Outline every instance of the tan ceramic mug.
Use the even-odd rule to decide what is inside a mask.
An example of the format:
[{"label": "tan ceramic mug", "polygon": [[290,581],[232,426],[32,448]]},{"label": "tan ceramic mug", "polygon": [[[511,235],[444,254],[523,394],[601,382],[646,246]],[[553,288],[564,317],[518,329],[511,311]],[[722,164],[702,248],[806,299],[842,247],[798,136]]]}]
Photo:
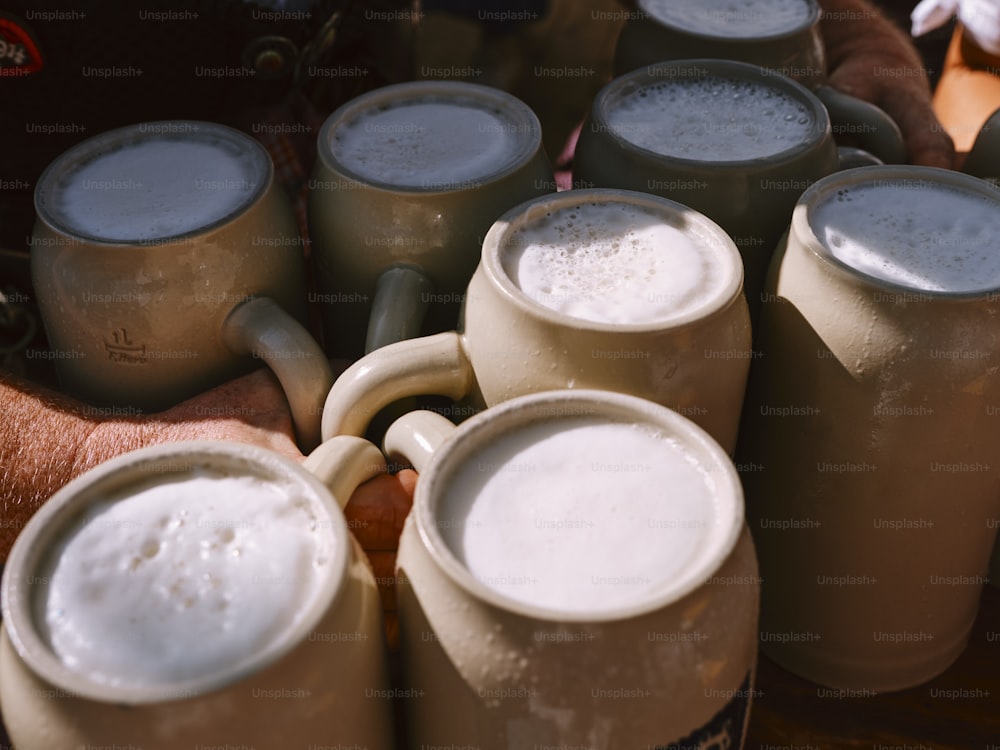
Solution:
[{"label": "tan ceramic mug", "polygon": [[303,325],[306,318],[305,266],[298,229],[290,205],[274,181],[273,166],[267,152],[249,136],[217,124],[192,121],[165,121],[133,125],[103,133],[72,147],[53,162],[42,175],[34,192],[37,217],[31,248],[32,279],[60,381],[68,392],[89,402],[153,411],[163,409],[250,369],[255,358],[264,360],[280,379],[289,401],[299,441],[306,449],[318,443],[321,406],[334,377],[323,352]]},{"label": "tan ceramic mug", "polygon": [[421,475],[400,542],[397,581],[404,708],[411,747],[476,747],[486,750],[540,747],[586,747],[601,750],[647,747],[742,747],[752,694],[757,648],[758,579],[753,544],[743,519],[740,482],[728,456],[706,432],[672,410],[635,397],[605,391],[563,390],[515,398],[455,426],[434,412],[410,412],[391,426],[385,436],[386,455],[411,461]]},{"label": "tan ceramic mug", "polygon": [[748,0],[737,5],[727,0],[637,0],[640,12],[623,26],[616,44],[614,70],[619,75],[664,61],[694,58],[712,58],[742,61],[773,70],[806,85],[823,104],[829,113],[834,135],[847,135],[885,163],[904,163],[905,149],[899,128],[892,118],[876,106],[838,91],[826,84],[826,61],[820,26],[821,10],[816,0]]},{"label": "tan ceramic mug", "polygon": [[739,448],[748,512],[760,557],[762,577],[762,645],[769,656],[793,672],[831,687],[883,691],[915,686],[943,672],[965,647],[977,612],[1000,512],[1000,383],[995,376],[1000,364],[1000,268],[995,250],[1000,227],[1000,194],[980,180],[950,171],[915,167],[865,167],[828,176],[806,191],[795,210],[788,236],[774,259],[758,338],[762,356],[753,363]]},{"label": "tan ceramic mug", "polygon": [[540,122],[530,108],[512,95],[491,87],[462,82],[420,81],[384,87],[351,100],[329,116],[318,137],[318,156],[310,186],[309,219],[320,290],[315,297],[324,313],[327,351],[352,358],[390,343],[455,327],[461,296],[478,262],[482,238],[498,215],[524,200],[555,191],[554,175],[542,147]]},{"label": "tan ceramic mug", "polygon": [[323,435],[363,434],[376,411],[400,398],[427,393],[469,399],[472,406],[493,405],[518,395],[557,388],[601,388],[630,393],[667,405],[690,417],[729,450],[733,450],[751,352],[748,312],[741,290],[742,268],[735,245],[716,224],[685,206],[652,195],[618,190],[573,190],[528,201],[506,213],[490,229],[482,246],[481,261],[468,287],[459,330],[394,344],[360,359],[341,375],[328,395],[323,418]]},{"label": "tan ceramic mug", "polygon": [[612,80],[598,94],[580,134],[574,157],[574,182],[581,186],[609,187],[650,192],[686,204],[715,221],[734,238],[745,263],[744,289],[753,319],[758,309],[767,265],[799,196],[811,183],[841,167],[831,132],[829,117],[822,103],[801,84],[757,66],[728,60],[694,59],[654,64]]},{"label": "tan ceramic mug", "polygon": [[104,463],[59,490],[32,518],[13,545],[3,576],[3,628],[0,640],[0,708],[11,739],[20,750],[64,750],[71,747],[137,747],[167,750],[201,746],[275,748],[317,746],[334,738],[348,746],[393,750],[392,715],[380,601],[372,573],[340,510],[360,482],[385,470],[384,461],[376,446],[356,438],[339,438],[318,448],[302,467],[266,449],[236,443],[193,441],[142,449]]}]

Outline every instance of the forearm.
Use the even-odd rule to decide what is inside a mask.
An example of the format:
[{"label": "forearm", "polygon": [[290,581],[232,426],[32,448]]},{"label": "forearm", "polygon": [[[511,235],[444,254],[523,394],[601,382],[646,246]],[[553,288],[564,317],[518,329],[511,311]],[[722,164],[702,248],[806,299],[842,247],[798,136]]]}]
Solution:
[{"label": "forearm", "polygon": [[[0,515],[0,559],[5,559],[14,538],[30,517],[50,495],[84,470],[106,459],[113,445],[103,445],[91,438],[103,421],[81,404],[61,395],[20,381],[0,372],[0,402],[3,406],[0,415]],[[120,420],[116,443],[121,446],[118,451],[127,450],[130,443],[141,444],[141,428],[137,420]]]}]

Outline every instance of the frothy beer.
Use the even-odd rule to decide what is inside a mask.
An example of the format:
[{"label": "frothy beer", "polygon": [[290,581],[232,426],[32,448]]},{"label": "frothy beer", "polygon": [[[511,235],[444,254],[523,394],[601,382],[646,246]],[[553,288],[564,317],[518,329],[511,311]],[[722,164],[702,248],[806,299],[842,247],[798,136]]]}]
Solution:
[{"label": "frothy beer", "polygon": [[266,153],[248,137],[235,134],[227,138],[216,132],[161,133],[152,128],[148,133],[140,131],[123,142],[111,142],[107,149],[58,166],[62,170],[40,196],[42,204],[52,219],[71,233],[102,241],[133,243],[171,238],[202,231],[248,207],[265,188],[269,167]]},{"label": "frothy beer", "polygon": [[683,75],[680,69],[675,76],[625,93],[612,103],[607,114],[609,126],[614,133],[634,145],[663,156],[708,162],[737,162],[776,156],[812,139],[816,124],[807,104],[784,90],[757,81],[710,75],[690,77]]},{"label": "frothy beer", "polygon": [[503,269],[522,292],[536,303],[575,318],[602,323],[635,325],[668,323],[706,307],[729,285],[736,270],[721,246],[694,224],[686,225],[679,216],[632,203],[610,201],[566,206],[528,219],[506,237],[502,258]]},{"label": "frothy beer", "polygon": [[705,35],[732,38],[766,37],[794,31],[801,28],[811,20],[815,6],[805,0],[647,0],[640,5],[652,17],[680,29]]},{"label": "frothy beer", "polygon": [[470,456],[450,475],[436,517],[446,544],[477,581],[517,602],[563,612],[600,613],[643,603],[669,587],[682,574],[708,538],[714,515],[711,476],[682,442],[652,426],[612,422],[588,417],[567,417],[523,425],[505,433]]},{"label": "frothy beer", "polygon": [[809,222],[817,237],[834,257],[858,271],[890,283],[928,292],[968,293],[1000,289],[1000,255],[997,251],[997,239],[1000,235],[1000,209],[996,201],[978,193],[923,180],[882,180],[838,189],[810,211]]},{"label": "frothy beer", "polygon": [[328,575],[335,544],[310,505],[292,485],[248,476],[233,476],[207,469],[192,470],[190,476],[129,487],[91,508],[71,526],[50,553],[39,575],[44,583],[34,604],[40,631],[66,666],[95,682],[117,686],[166,684],[212,676],[244,662],[285,635],[318,598],[322,577]]},{"label": "frothy beer", "polygon": [[457,96],[450,98],[421,96],[395,102],[389,105],[375,105],[346,120],[331,132],[329,145],[335,159],[362,179],[403,187],[430,189],[460,189],[493,177],[520,162],[533,144],[534,132],[519,124],[499,108],[486,106],[466,97]]}]

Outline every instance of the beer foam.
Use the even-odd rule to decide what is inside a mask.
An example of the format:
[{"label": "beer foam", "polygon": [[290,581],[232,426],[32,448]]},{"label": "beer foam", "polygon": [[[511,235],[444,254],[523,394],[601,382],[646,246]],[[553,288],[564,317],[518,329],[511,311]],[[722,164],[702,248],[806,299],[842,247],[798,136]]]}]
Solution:
[{"label": "beer foam", "polygon": [[705,76],[696,78],[677,77],[643,87],[622,96],[610,106],[607,115],[609,127],[621,137],[635,145],[665,156],[709,162],[744,161],[774,156],[814,138],[815,120],[806,103],[778,88],[759,82],[721,76]]},{"label": "beer foam", "polygon": [[168,238],[201,230],[231,215],[250,203],[259,187],[261,172],[259,161],[243,144],[209,137],[185,137],[155,135],[131,141],[82,163],[60,179],[53,197],[46,205],[58,221],[76,233],[106,241],[138,241]]},{"label": "beer foam", "polygon": [[162,684],[211,676],[249,659],[287,632],[316,599],[334,545],[316,530],[319,520],[292,487],[251,477],[221,475],[206,469],[180,480],[145,483],[94,506],[76,522],[49,556],[42,580],[47,582],[36,601],[36,621],[64,665],[98,683],[120,686]]},{"label": "beer foam", "polygon": [[572,317],[595,322],[622,324],[664,323],[694,311],[711,301],[732,280],[732,262],[721,247],[695,229],[678,227],[672,218],[630,202],[582,203],[558,209],[513,230],[506,240],[501,259],[506,274],[529,298],[546,307]]},{"label": "beer foam", "polygon": [[809,211],[809,221],[815,234],[835,257],[859,271],[879,279],[918,290],[961,293],[1000,289],[1000,254],[996,251],[1000,230],[1000,204],[978,193],[920,180],[883,181],[841,188]]},{"label": "beer foam", "polygon": [[683,572],[706,539],[714,518],[714,480],[681,442],[649,426],[609,422],[587,417],[567,417],[524,426],[500,435],[464,461],[450,477],[436,516],[445,543],[476,580],[515,601],[568,613],[599,613],[640,604],[668,588]]},{"label": "beer foam", "polygon": [[470,100],[439,100],[429,97],[396,103],[392,106],[366,110],[340,125],[332,132],[330,144],[333,155],[339,162],[362,178],[399,186],[446,189],[461,188],[496,174],[513,164],[523,148],[524,134],[518,134],[518,127],[498,110],[485,108]]},{"label": "beer foam", "polygon": [[733,38],[749,38],[774,35],[794,31],[803,27],[811,19],[813,6],[804,0],[690,0],[646,0],[641,7],[653,17],[678,28],[706,35]]}]

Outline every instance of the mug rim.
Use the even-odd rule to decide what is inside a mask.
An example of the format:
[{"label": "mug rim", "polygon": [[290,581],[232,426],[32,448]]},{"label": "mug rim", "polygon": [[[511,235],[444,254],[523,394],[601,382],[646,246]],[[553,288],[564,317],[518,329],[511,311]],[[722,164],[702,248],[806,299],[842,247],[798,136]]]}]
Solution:
[{"label": "mug rim", "polygon": [[[785,164],[819,147],[826,138],[832,139],[832,126],[828,111],[816,95],[804,85],[776,70],[764,66],[733,60],[713,58],[689,58],[660,61],[618,76],[605,84],[594,98],[585,128],[608,137],[618,149],[636,158],[676,166],[694,174],[765,169]],[[783,90],[809,109],[814,121],[808,132],[808,138],[780,151],[765,156],[739,160],[705,160],[669,155],[636,144],[619,133],[609,124],[607,115],[617,100],[638,90],[671,79],[695,80],[709,76],[749,80]],[[696,75],[667,75],[661,71],[680,68]]]},{"label": "mug rim", "polygon": [[821,11],[819,4],[814,0],[802,0],[809,8],[809,17],[794,28],[769,34],[740,37],[727,36],[726,34],[714,34],[685,27],[667,20],[658,15],[646,9],[652,0],[637,0],[637,6],[649,20],[673,31],[685,34],[693,38],[713,42],[721,42],[727,44],[753,44],[773,42],[790,38],[808,31],[814,27],[820,19]]},{"label": "mug rim", "polygon": [[[134,705],[189,699],[230,686],[270,666],[295,649],[319,623],[339,597],[347,577],[352,544],[345,521],[328,490],[315,476],[285,457],[261,446],[218,440],[190,440],[145,447],[115,457],[82,474],[61,488],[33,515],[15,540],[0,582],[3,625],[18,656],[33,673],[75,698]],[[330,530],[333,550],[329,568],[321,577],[311,604],[302,615],[261,648],[224,669],[202,677],[142,685],[130,684],[116,685],[94,681],[65,665],[41,636],[37,627],[34,599],[46,582],[35,574],[46,561],[48,553],[85,509],[106,499],[105,491],[123,493],[128,487],[149,478],[149,471],[183,477],[200,465],[232,471],[235,476],[250,475],[269,481],[293,482],[309,500],[313,511],[322,516],[322,526]]]},{"label": "mug rim", "polygon": [[[461,423],[436,447],[416,489],[412,510],[420,540],[439,569],[465,593],[496,608],[529,619],[571,623],[603,623],[627,620],[656,612],[678,602],[707,583],[733,552],[746,522],[743,489],[734,465],[720,445],[702,428],[676,411],[635,396],[597,389],[566,389],[539,392],[510,399]],[[488,442],[489,437],[540,421],[596,416],[606,418],[609,423],[644,424],[679,440],[685,448],[696,455],[699,465],[711,476],[713,515],[707,531],[692,556],[697,559],[657,592],[630,603],[596,611],[567,611],[530,604],[501,593],[478,581],[447,545],[434,519],[442,490],[459,464]]]},{"label": "mug rim", "polygon": [[[73,241],[104,247],[124,247],[129,249],[161,246],[204,236],[235,221],[253,209],[271,188],[274,178],[274,165],[269,153],[257,140],[237,129],[220,123],[186,119],[174,119],[136,123],[101,132],[68,148],[47,165],[36,183],[33,199],[37,219],[55,232]],[[221,217],[198,228],[161,237],[145,238],[115,239],[94,236],[67,226],[47,205],[59,185],[61,175],[95,159],[110,149],[152,138],[169,138],[182,139],[193,136],[200,138],[213,138],[243,145],[253,165],[255,184],[253,188],[237,206]]]},{"label": "mug rim", "polygon": [[845,187],[857,187],[880,182],[926,183],[930,185],[968,194],[977,194],[1000,207],[1000,193],[983,180],[958,172],[941,168],[915,165],[884,165],[880,164],[857,167],[836,172],[819,179],[803,192],[793,209],[790,233],[815,257],[836,273],[876,289],[886,289],[902,298],[923,298],[963,300],[973,300],[994,297],[1000,292],[1000,281],[994,286],[968,291],[956,291],[925,289],[886,279],[856,268],[835,256],[817,235],[810,220],[813,212],[832,194]]},{"label": "mug rim", "polygon": [[[532,198],[512,208],[497,218],[484,237],[482,245],[481,264],[488,279],[502,294],[505,300],[526,314],[564,328],[589,331],[635,333],[665,332],[695,324],[704,324],[727,311],[743,294],[744,270],[742,258],[734,241],[716,222],[697,210],[673,200],[653,194],[615,188],[587,188],[561,191]],[[698,238],[711,245],[721,254],[728,257],[731,273],[704,302],[683,314],[665,320],[635,323],[612,323],[585,319],[552,309],[534,300],[518,287],[504,269],[502,257],[510,233],[531,222],[540,211],[561,209],[569,205],[586,202],[617,203],[639,206],[665,218],[669,215],[682,220],[687,228],[693,228]]]},{"label": "mug rim", "polygon": [[[320,128],[317,140],[317,163],[333,171],[344,175],[361,188],[374,188],[389,192],[411,195],[436,195],[461,192],[500,181],[527,165],[542,147],[541,124],[536,114],[525,102],[504,90],[471,82],[427,79],[387,85],[359,95],[341,105],[328,116]],[[513,121],[515,134],[523,139],[522,147],[502,167],[470,180],[426,185],[401,185],[363,175],[351,169],[338,160],[331,145],[333,131],[345,123],[356,118],[363,112],[389,103],[400,104],[423,98],[460,102],[464,100],[480,103],[485,102],[499,109]]]}]

